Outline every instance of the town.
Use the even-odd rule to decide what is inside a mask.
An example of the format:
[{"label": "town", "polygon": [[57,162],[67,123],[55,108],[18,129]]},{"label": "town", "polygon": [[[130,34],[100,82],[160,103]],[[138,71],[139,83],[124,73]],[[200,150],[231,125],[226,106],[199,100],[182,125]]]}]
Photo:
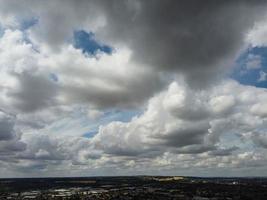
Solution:
[{"label": "town", "polygon": [[142,200],[181,200],[239,200],[237,199],[246,200],[252,199],[255,200],[261,200],[266,199],[267,193],[267,179],[263,178],[207,178],[185,177],[161,177],[140,176],[136,177],[106,177],[84,178],[73,178],[17,179],[4,179],[0,181],[1,188],[0,199],[21,200],[37,199],[44,200],[48,200],[52,199],[59,200],[71,199],[84,200]]}]

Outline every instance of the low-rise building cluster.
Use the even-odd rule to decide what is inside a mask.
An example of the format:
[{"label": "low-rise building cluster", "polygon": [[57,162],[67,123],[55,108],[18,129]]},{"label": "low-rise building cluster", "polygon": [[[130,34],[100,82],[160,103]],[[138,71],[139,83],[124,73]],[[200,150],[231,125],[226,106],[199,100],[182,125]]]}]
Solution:
[{"label": "low-rise building cluster", "polygon": [[[241,182],[234,180],[212,180],[172,178],[146,178],[142,179],[134,180],[131,184],[127,184],[125,180],[116,180],[112,182],[114,184],[102,184],[80,187],[57,187],[37,190],[19,191],[20,192],[14,191],[4,192],[0,193],[0,200],[29,200],[33,199],[44,200],[240,200],[245,200],[252,199],[261,200],[266,199],[267,191],[267,184],[262,184],[262,183],[246,181]],[[97,184],[97,181],[89,183],[93,184]],[[49,183],[49,179],[45,181]],[[65,184],[69,183],[67,180]],[[82,183],[86,183],[83,180]]]}]

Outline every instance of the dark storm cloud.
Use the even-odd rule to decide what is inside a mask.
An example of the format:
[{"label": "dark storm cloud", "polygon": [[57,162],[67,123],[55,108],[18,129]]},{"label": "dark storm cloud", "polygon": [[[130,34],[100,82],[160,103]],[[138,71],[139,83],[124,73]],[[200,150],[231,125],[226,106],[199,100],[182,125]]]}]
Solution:
[{"label": "dark storm cloud", "polygon": [[119,43],[125,43],[133,49],[135,59],[142,62],[148,63],[152,66],[164,70],[174,70],[184,73],[189,83],[194,86],[200,86],[205,84],[216,77],[224,65],[230,64],[225,61],[233,58],[241,46],[243,38],[248,30],[253,27],[255,21],[264,14],[266,1],[255,1],[235,0],[237,1],[221,0],[217,1],[211,0],[180,0],[176,1],[172,0],[155,0],[153,1],[101,1],[107,21],[106,26],[98,32],[107,38]]}]

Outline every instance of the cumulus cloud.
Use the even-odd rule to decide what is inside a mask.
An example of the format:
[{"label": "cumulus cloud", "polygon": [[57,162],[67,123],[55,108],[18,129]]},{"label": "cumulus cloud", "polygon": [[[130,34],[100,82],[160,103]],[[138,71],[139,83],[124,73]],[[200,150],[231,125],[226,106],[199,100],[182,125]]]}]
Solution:
[{"label": "cumulus cloud", "polygon": [[267,25],[264,19],[259,22],[255,23],[255,24],[252,30],[247,34],[247,38],[246,38],[248,42],[253,46],[251,47],[256,47],[256,46],[260,47],[265,46],[267,45],[266,34],[267,36]]},{"label": "cumulus cloud", "polygon": [[[130,61],[131,51],[128,49],[118,51],[111,56],[100,52],[96,57],[85,56],[82,52],[69,45],[64,48],[61,52],[56,54],[50,53],[41,53],[35,50],[33,45],[26,42],[22,32],[16,31],[6,30],[1,40],[1,70],[4,76],[1,80],[3,90],[2,94],[3,104],[12,104],[13,107],[24,112],[30,112],[56,105],[69,104],[88,103],[96,107],[110,107],[137,106],[154,93],[162,88],[165,82],[159,73],[153,71],[142,65],[138,65]],[[56,78],[51,77],[52,73]]]},{"label": "cumulus cloud", "polygon": [[[257,129],[265,127],[266,121],[264,113],[264,109],[256,109],[260,106],[265,107],[266,90],[253,87],[243,86],[233,81],[227,81],[207,91],[201,91],[197,93],[191,93],[189,89],[185,85],[174,82],[170,85],[167,91],[161,93],[150,100],[147,109],[141,116],[134,118],[129,122],[113,122],[105,126],[100,127],[99,131],[92,140],[92,142],[96,149],[101,150],[105,153],[120,156],[136,156],[145,157],[161,155],[165,152],[181,154],[193,154],[206,152],[210,152],[210,155],[222,156],[231,154],[231,152],[240,148],[236,146],[231,146],[222,142],[225,137],[231,137],[240,134],[246,134]],[[190,112],[194,112],[194,116],[198,116],[197,112],[206,113],[205,118],[190,118]],[[254,100],[246,98],[252,95],[254,96]],[[187,104],[187,99],[191,99],[190,104]],[[197,109],[199,105],[204,109]],[[185,114],[177,115],[180,112]]]},{"label": "cumulus cloud", "polygon": [[1,78],[1,100],[2,106],[4,106],[11,111],[18,110],[26,112],[36,110],[40,108],[49,106],[54,97],[56,93],[57,88],[55,84],[45,76],[47,74],[39,72],[38,65],[38,59],[39,55],[35,52],[31,44],[26,43],[22,32],[17,30],[13,31],[8,29],[0,39],[1,46],[0,49],[1,61],[0,59],[1,72],[3,75]]},{"label": "cumulus cloud", "polygon": [[[239,168],[264,166],[266,159],[261,152],[247,151],[243,144],[250,145],[254,144],[265,149],[264,131],[256,134],[250,134],[266,127],[265,103],[267,96],[266,89],[240,85],[234,81],[228,80],[207,90],[201,90],[197,92],[189,88],[184,82],[174,81],[169,85],[167,90],[161,92],[150,99],[144,113],[135,117],[129,122],[112,122],[101,126],[95,136],[91,138],[84,138],[73,135],[69,137],[52,135],[48,136],[44,128],[41,133],[31,133],[22,135],[20,152],[13,153],[12,159],[15,163],[11,164],[14,170],[26,170],[30,169],[45,170],[52,166],[67,169],[91,170],[106,167],[113,167],[132,170],[141,170],[145,168],[166,169],[176,168],[183,169],[196,167],[201,168]],[[11,157],[5,157],[1,160],[5,163],[10,162]],[[234,138],[231,142],[227,137]]]}]

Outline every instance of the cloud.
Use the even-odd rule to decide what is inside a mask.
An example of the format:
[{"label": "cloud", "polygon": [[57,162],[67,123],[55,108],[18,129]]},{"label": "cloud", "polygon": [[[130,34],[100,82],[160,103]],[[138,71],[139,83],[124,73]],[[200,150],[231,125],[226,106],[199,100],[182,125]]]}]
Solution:
[{"label": "cloud", "polygon": [[17,108],[22,111],[27,112],[34,111],[40,109],[46,108],[52,105],[54,100],[53,98],[56,96],[57,89],[57,85],[50,80],[46,77],[38,76],[33,76],[27,73],[19,74],[17,80],[19,83],[18,87],[14,90],[10,91],[8,94],[11,99],[14,99],[14,103]]},{"label": "cloud", "polygon": [[53,72],[58,75],[58,83],[62,89],[61,98],[68,103],[73,102],[80,103],[84,103],[88,102],[97,107],[103,108],[116,107],[134,107],[140,105],[148,98],[161,89],[165,84],[164,78],[158,73],[142,65],[138,65],[130,61],[131,53],[128,49],[119,50],[111,56],[104,53],[99,53],[98,57],[87,57],[82,54],[81,50],[74,49],[72,46],[63,50],[63,52],[57,55],[52,56],[44,61],[43,65],[50,67]]},{"label": "cloud", "polygon": [[[143,114],[132,118],[129,122],[114,121],[100,127],[97,133],[90,138],[72,135],[65,137],[61,135],[47,134],[46,127],[23,134],[19,142],[25,146],[19,152],[13,151],[12,156],[5,156],[1,158],[5,165],[9,164],[16,170],[22,170],[25,174],[32,166],[36,170],[42,170],[45,175],[50,168],[65,170],[77,169],[82,170],[96,170],[105,167],[110,169],[114,167],[123,169],[129,172],[148,168],[153,169],[178,169],[211,168],[232,168],[261,167],[265,165],[267,161],[264,151],[264,132],[259,130],[266,128],[266,116],[264,112],[265,103],[267,97],[265,89],[241,85],[234,81],[226,80],[208,90],[201,90],[197,92],[189,88],[184,82],[174,81],[165,90],[151,98]],[[254,146],[263,147],[260,152],[248,150],[247,146]],[[198,117],[200,115],[196,112],[205,113],[205,118],[193,117],[192,113]],[[250,133],[257,132],[257,134]]]},{"label": "cloud", "polygon": [[235,146],[233,147],[221,149],[218,149],[210,152],[210,154],[217,156],[228,156],[230,155],[235,151],[239,149],[239,148]]},{"label": "cloud", "polygon": [[[122,122],[113,122],[100,128],[98,133],[92,140],[96,148],[102,150],[108,154],[128,156],[146,155],[148,153],[154,152],[155,154],[162,153],[161,151],[172,151],[172,148],[190,153],[191,149],[195,152],[196,145],[203,146],[213,146],[213,142],[209,141],[209,133],[208,129],[210,128],[209,121],[204,119],[192,118],[185,116],[175,115],[175,113],[184,112],[193,110],[193,111],[197,116],[197,110],[194,106],[198,106],[193,100],[193,104],[185,104],[187,98],[183,98],[185,88],[178,86],[175,82],[170,85],[168,90],[154,97],[150,100],[147,109],[142,116],[132,119],[132,121],[124,123]],[[170,99],[176,99],[176,104],[171,104]],[[189,147],[186,151],[184,147]],[[201,113],[204,111],[200,110],[198,111]]]},{"label": "cloud", "polygon": [[88,114],[88,116],[90,119],[95,120],[99,119],[100,117],[104,115],[104,113],[98,110],[89,110],[87,114]]},{"label": "cloud", "polygon": [[258,83],[259,82],[263,82],[267,80],[267,73],[261,70],[259,73]]},{"label": "cloud", "polygon": [[13,116],[9,114],[2,110],[0,110],[0,160],[4,159],[7,157],[11,156],[15,153],[26,149],[26,144],[20,140],[21,138],[21,132],[16,128],[15,123],[16,121],[15,116]]},{"label": "cloud", "polygon": [[260,69],[262,64],[262,60],[261,56],[257,55],[249,54],[247,60],[246,64],[246,68],[249,70]]},{"label": "cloud", "polygon": [[266,135],[265,130],[260,130],[262,131],[256,131],[251,133],[247,135],[245,135],[245,138],[253,139],[252,140],[255,144],[256,146],[261,147],[266,149],[267,147],[267,139]]},{"label": "cloud", "polygon": [[0,39],[1,46],[0,51],[1,58],[0,63],[1,68],[0,69],[3,76],[1,79],[1,86],[2,90],[0,94],[3,106],[12,112],[18,110],[25,112],[30,112],[41,108],[48,107],[52,102],[56,94],[57,89],[57,85],[52,82],[46,75],[45,71],[38,68],[38,62],[39,56],[37,52],[33,48],[32,44],[26,43],[24,36],[22,32],[17,30],[13,31],[9,30],[5,30],[4,35]]},{"label": "cloud", "polygon": [[263,20],[261,20],[256,23],[255,24],[252,30],[247,34],[247,39],[246,37],[247,42],[251,44],[253,48],[254,47],[259,47],[266,46],[267,44],[266,36],[267,34],[267,25],[265,21],[266,16],[262,18],[264,19]]},{"label": "cloud", "polygon": [[[70,0],[61,5],[60,1],[49,1],[44,4],[26,0],[20,4],[12,2],[14,1],[3,2],[3,7],[5,16],[15,15],[27,16],[27,12],[38,17],[39,22],[30,31],[30,38],[37,44],[42,44],[48,48],[59,50],[72,36],[74,30],[83,30],[96,33],[96,38],[103,41],[116,49],[122,46],[128,47],[133,53],[133,58],[136,62],[145,64],[146,66],[163,71],[177,71],[183,73],[191,86],[200,87],[205,85],[220,74],[235,57],[236,53],[241,49],[244,37],[244,33],[249,31],[253,27],[255,22],[261,17],[265,10],[265,5],[263,1],[227,1],[215,2],[208,0],[199,2],[194,0],[186,1],[155,1],[151,2],[135,1],[80,1],[78,2]],[[228,31],[221,31],[222,27]]]},{"label": "cloud", "polygon": [[[213,1],[178,1],[156,1],[150,2],[136,1],[133,3],[121,3],[109,1],[105,7],[107,24],[99,29],[99,35],[105,35],[108,41],[127,43],[133,51],[135,59],[141,62],[148,63],[152,66],[164,70],[177,70],[186,76],[190,85],[197,86],[202,86],[206,84],[221,72],[230,63],[226,60],[233,60],[235,55],[242,45],[243,35],[248,30],[253,27],[255,20],[262,16],[261,12],[265,10],[263,2],[252,3],[248,1],[234,1],[236,2],[223,1],[214,3]],[[228,30],[227,33],[221,30],[222,26]],[[247,15],[249,9],[250,15]]]},{"label": "cloud", "polygon": [[67,157],[63,154],[65,153],[61,148],[61,141],[56,138],[52,138],[47,135],[39,134],[35,135],[32,135],[24,137],[24,141],[29,144],[26,150],[17,155],[17,157],[21,159],[34,160],[63,160]]},{"label": "cloud", "polygon": [[[101,150],[106,154],[117,156],[132,156],[143,157],[158,156],[166,152],[181,154],[198,154],[208,152],[212,155],[221,156],[228,155],[239,148],[238,146],[233,147],[229,144],[223,142],[226,137],[226,142],[228,141],[227,137],[235,137],[235,134],[246,133],[265,127],[265,118],[264,111],[265,103],[266,93],[265,89],[258,89],[254,87],[243,86],[233,81],[226,81],[209,90],[201,91],[193,93],[186,85],[176,82],[170,84],[168,90],[161,93],[151,99],[146,110],[141,116],[133,118],[130,122],[112,122],[105,126],[100,127],[99,132],[91,139],[96,149]],[[203,118],[189,117],[192,111],[196,117],[201,113],[206,113]],[[247,98],[254,95],[253,99]],[[187,98],[192,101],[187,102]],[[197,109],[201,105],[202,109]]]},{"label": "cloud", "polygon": [[260,103],[253,105],[251,108],[251,112],[257,116],[262,117],[267,117],[267,109],[266,105],[267,107],[266,103]]},{"label": "cloud", "polygon": [[11,116],[8,115],[2,111],[0,111],[0,125],[1,129],[0,140],[8,140],[13,138],[15,134],[14,127],[14,121],[13,121]]},{"label": "cloud", "polygon": [[[17,110],[25,112],[33,112],[56,105],[88,104],[99,108],[124,107],[135,107],[140,105],[148,98],[156,92],[160,90],[165,84],[164,78],[158,73],[142,65],[138,65],[130,61],[131,53],[129,49],[124,49],[116,51],[112,56],[100,52],[94,57],[84,55],[81,50],[76,49],[70,45],[65,46],[60,53],[48,53],[36,51],[33,45],[25,41],[23,33],[19,31],[6,30],[3,36],[0,40],[2,44],[0,53],[1,55],[1,70],[3,74],[2,84],[3,90],[2,94],[3,103],[12,110]],[[56,79],[51,77],[52,73]]]}]

